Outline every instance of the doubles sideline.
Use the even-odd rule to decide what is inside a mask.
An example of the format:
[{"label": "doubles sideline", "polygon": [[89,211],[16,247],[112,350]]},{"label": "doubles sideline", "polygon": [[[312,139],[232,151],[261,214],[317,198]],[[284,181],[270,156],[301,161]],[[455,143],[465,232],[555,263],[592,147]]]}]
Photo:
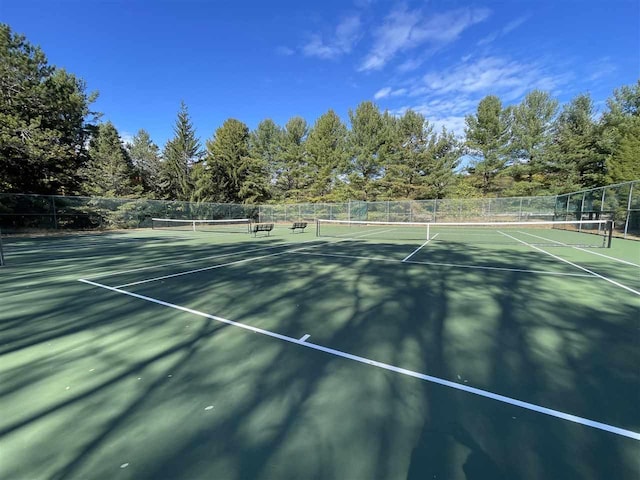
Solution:
[{"label": "doubles sideline", "polygon": [[437,377],[406,369],[309,342],[304,337],[298,339],[223,318],[146,296],[123,290],[116,287],[112,287],[84,279],[78,279],[83,283],[174,309],[230,325],[300,346],[397,373],[494,400],[528,410],[569,421],[578,424],[636,440],[640,440],[640,433],[607,424],[534,404],[481,389],[458,383]]},{"label": "doubles sideline", "polygon": [[557,260],[561,261],[601,279],[630,292],[636,295],[640,296],[640,292],[614,280],[597,273],[568,260],[553,254],[535,245],[533,245],[515,237],[504,232],[500,231],[497,232],[518,242],[552,257]]}]

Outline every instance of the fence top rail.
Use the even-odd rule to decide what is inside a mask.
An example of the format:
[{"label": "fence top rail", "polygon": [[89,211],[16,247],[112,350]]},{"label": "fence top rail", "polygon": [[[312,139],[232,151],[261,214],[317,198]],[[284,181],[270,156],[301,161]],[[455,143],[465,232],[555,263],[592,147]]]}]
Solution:
[{"label": "fence top rail", "polygon": [[597,187],[570,192],[567,193],[557,194],[556,197],[562,197],[567,196],[584,193],[597,190],[606,189],[610,189],[619,187],[627,185],[632,185],[640,183],[640,179],[636,179],[638,180],[634,180],[623,182]]}]

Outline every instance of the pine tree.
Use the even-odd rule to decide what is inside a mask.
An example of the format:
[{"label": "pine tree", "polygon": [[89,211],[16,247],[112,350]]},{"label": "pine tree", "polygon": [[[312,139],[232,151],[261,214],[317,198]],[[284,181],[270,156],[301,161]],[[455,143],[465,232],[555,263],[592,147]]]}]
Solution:
[{"label": "pine tree", "polygon": [[256,203],[266,200],[268,196],[266,166],[261,159],[252,158],[249,153],[249,128],[243,123],[234,119],[227,119],[221,127],[217,129],[212,139],[206,142],[207,152],[204,162],[205,166],[202,178],[207,179],[198,183],[198,196],[195,200],[212,200],[222,202],[229,202]]},{"label": "pine tree", "polygon": [[24,36],[13,33],[8,25],[0,24],[0,191],[43,193],[77,193],[80,181],[79,170],[86,161],[86,142],[95,127],[85,121],[93,115],[88,106],[97,98],[97,93],[87,94],[84,82],[63,70],[50,65],[41,49],[30,44]]},{"label": "pine tree", "polygon": [[435,133],[433,127],[421,114],[409,110],[396,122],[394,148],[389,162],[385,167],[384,185],[387,189],[387,195],[391,198],[424,199],[429,198],[441,198],[454,182],[454,170],[457,165],[460,152],[455,136],[444,129],[440,134]]},{"label": "pine tree", "polygon": [[148,132],[141,128],[133,138],[132,143],[125,145],[138,179],[137,183],[142,185],[144,192],[156,196],[161,196],[160,183],[160,172],[161,166],[159,148],[152,140]]},{"label": "pine tree", "polygon": [[511,158],[511,165],[503,174],[512,177],[515,183],[511,188],[510,194],[523,195],[532,195],[544,187],[544,153],[548,146],[551,138],[551,132],[558,108],[558,102],[550,97],[549,93],[539,90],[535,90],[528,93],[522,101],[511,110],[512,115],[511,130],[511,142],[509,147]]},{"label": "pine tree", "polygon": [[191,170],[194,163],[200,160],[202,154],[201,147],[184,102],[182,102],[174,128],[174,137],[166,143],[163,153],[164,160],[161,167],[162,187],[171,199],[186,201],[190,199],[193,188]]},{"label": "pine tree", "polygon": [[309,196],[312,201],[332,201],[332,191],[338,182],[338,175],[345,169],[346,155],[346,145],[347,129],[338,116],[332,109],[319,117],[309,134],[306,143],[306,149],[308,156],[309,173],[311,181],[309,188]]},{"label": "pine tree", "polygon": [[250,144],[250,154],[252,158],[260,161],[265,169],[266,183],[268,186],[270,198],[274,193],[274,186],[276,175],[276,168],[281,151],[283,130],[270,119],[267,119],[260,122],[257,128],[251,133],[249,142]]},{"label": "pine tree", "polygon": [[280,151],[276,165],[275,172],[275,190],[277,198],[287,200],[301,201],[305,200],[307,195],[306,188],[309,183],[308,167],[305,143],[306,143],[308,132],[308,127],[306,121],[301,117],[292,117],[285,126],[283,134],[281,138]]},{"label": "pine tree", "polygon": [[589,95],[584,94],[573,98],[570,103],[565,105],[554,125],[552,143],[547,153],[547,164],[548,176],[551,177],[552,190],[576,190],[604,185],[605,173],[605,157],[598,146],[600,142],[598,129],[594,119],[594,105]]},{"label": "pine tree", "polygon": [[478,181],[479,186],[483,194],[497,192],[499,188],[495,181],[496,176],[503,171],[507,164],[507,148],[509,137],[509,121],[510,111],[502,109],[502,103],[498,97],[490,95],[480,101],[475,115],[470,115],[465,118],[466,127],[465,131],[466,137],[466,144],[471,153],[479,157],[469,171]]},{"label": "pine tree", "polygon": [[374,200],[376,195],[377,182],[382,175],[387,152],[385,146],[389,144],[393,130],[392,126],[393,120],[389,115],[383,116],[376,105],[369,101],[359,104],[355,111],[350,110],[349,115],[351,127],[348,137],[348,141],[350,158],[347,164],[346,172],[349,176],[350,189],[355,198],[366,200]]},{"label": "pine tree", "polygon": [[630,180],[640,179],[640,79],[635,85],[625,86],[615,90],[613,95],[607,102],[608,109],[603,115],[600,122],[600,131],[599,146],[606,159],[606,183],[617,183]]},{"label": "pine tree", "polygon": [[117,131],[111,122],[99,125],[97,133],[91,140],[89,150],[89,161],[84,171],[85,180],[84,185],[85,192],[93,196],[109,197],[118,196],[135,196],[140,194],[142,190],[141,186],[134,183],[134,172],[130,159]]}]

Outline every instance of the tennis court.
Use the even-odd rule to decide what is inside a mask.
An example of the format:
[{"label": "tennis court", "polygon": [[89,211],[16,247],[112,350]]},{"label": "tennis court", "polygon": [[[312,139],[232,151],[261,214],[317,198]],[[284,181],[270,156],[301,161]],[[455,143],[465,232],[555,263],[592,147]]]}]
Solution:
[{"label": "tennis court", "polygon": [[614,238],[609,249],[603,223],[593,222],[556,229],[510,225],[424,227],[370,222],[321,223],[297,234],[278,224],[270,236],[254,237],[244,228],[220,232],[182,228],[4,239],[6,266],[0,269],[0,332],[0,478],[65,478],[376,479],[477,479],[602,478],[635,479],[640,478],[640,318],[640,243]]}]

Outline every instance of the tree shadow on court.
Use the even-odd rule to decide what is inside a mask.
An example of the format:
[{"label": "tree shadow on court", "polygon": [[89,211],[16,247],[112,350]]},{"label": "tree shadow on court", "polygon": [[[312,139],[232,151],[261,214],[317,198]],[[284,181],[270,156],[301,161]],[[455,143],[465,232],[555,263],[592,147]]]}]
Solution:
[{"label": "tree shadow on court", "polygon": [[[75,282],[73,277],[113,269],[119,257],[136,259],[136,265],[211,255],[210,246],[177,241],[180,253],[167,255],[167,243],[132,242],[112,249],[99,244],[81,249],[73,266],[55,265],[36,273],[27,258],[15,278],[30,290],[10,297],[0,327],[3,337],[0,397],[0,404],[28,398],[31,391],[48,392],[49,397],[10,411],[15,415],[0,422],[0,446],[39,434],[23,456],[22,477],[71,478],[303,478],[501,478],[594,478],[613,471],[620,477],[638,472],[629,459],[629,441],[446,387],[235,328]],[[399,259],[393,262],[293,254],[193,275],[171,283],[140,286],[133,291],[296,338],[311,332],[308,342],[546,406],[624,425],[637,419],[632,394],[639,381],[633,365],[636,322],[633,305],[605,293],[593,304],[574,294],[579,288],[558,294],[562,283],[554,277],[512,271],[516,268],[566,272],[565,267],[529,251],[492,251],[474,247],[429,252],[424,264],[400,264],[408,245],[376,246],[358,241],[311,249],[307,252]],[[69,376],[87,382],[70,393],[51,392]],[[494,266],[512,270],[475,270],[450,265]],[[89,379],[83,373],[98,364],[101,376]],[[232,252],[238,244],[215,244],[217,251]],[[264,242],[251,240],[243,246],[266,246]],[[1,279],[0,288],[11,288],[12,281]],[[584,454],[595,448],[599,455]]]}]

